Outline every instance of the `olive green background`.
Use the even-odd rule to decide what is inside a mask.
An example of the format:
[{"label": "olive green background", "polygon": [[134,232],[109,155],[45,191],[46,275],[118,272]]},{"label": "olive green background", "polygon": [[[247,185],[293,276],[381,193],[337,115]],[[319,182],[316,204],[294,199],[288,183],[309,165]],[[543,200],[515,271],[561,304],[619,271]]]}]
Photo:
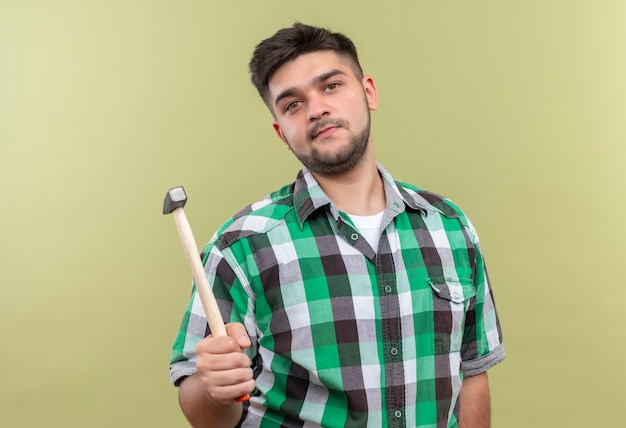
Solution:
[{"label": "olive green background", "polygon": [[184,184],[190,197],[186,211],[200,245],[230,214],[294,178],[298,165],[271,130],[271,118],[248,79],[247,64],[255,43],[297,20],[344,32],[357,43],[364,68],[377,82],[381,104],[372,117],[377,157],[395,176],[450,197],[468,212],[481,236],[499,308],[509,358],[490,372],[494,427],[619,426],[626,396],[624,283],[626,119],[626,1],[556,1],[235,1],[185,0],[69,1],[0,0],[0,425],[4,427],[186,427],[168,378],[169,350],[189,294],[190,276],[171,218],[160,214],[166,189]]}]

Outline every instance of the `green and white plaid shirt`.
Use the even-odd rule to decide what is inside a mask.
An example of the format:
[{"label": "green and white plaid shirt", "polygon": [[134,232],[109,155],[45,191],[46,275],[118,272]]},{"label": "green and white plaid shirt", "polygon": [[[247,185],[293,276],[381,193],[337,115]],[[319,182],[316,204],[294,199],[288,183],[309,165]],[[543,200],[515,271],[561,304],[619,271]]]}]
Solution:
[{"label": "green and white plaid shirt", "polygon": [[[387,206],[383,216],[382,236],[375,252],[344,213],[338,211],[306,168],[299,173],[296,181],[238,213],[219,230],[203,252],[206,270],[225,320],[245,324],[253,344],[247,352],[252,360],[257,388],[245,406],[241,427],[456,427],[459,411],[458,399],[463,377],[480,374],[505,358],[501,331],[476,231],[460,209],[447,199],[395,180],[379,164],[385,187]],[[194,291],[172,350],[171,379],[174,384],[196,371],[194,347],[209,332],[202,306]]]}]

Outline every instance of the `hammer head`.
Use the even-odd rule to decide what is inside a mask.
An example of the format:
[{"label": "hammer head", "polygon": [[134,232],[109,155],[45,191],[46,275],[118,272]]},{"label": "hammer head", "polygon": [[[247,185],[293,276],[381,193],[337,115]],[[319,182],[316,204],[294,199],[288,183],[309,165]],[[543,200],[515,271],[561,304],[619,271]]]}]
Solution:
[{"label": "hammer head", "polygon": [[172,213],[175,209],[184,207],[187,201],[187,196],[185,192],[183,187],[171,188],[167,193],[164,201],[163,210],[163,214],[168,214]]}]

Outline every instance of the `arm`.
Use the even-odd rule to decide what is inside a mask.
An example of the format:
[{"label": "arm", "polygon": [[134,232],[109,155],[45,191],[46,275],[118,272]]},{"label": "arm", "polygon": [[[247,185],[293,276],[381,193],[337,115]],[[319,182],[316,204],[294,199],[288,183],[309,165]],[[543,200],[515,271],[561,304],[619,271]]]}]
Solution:
[{"label": "arm", "polygon": [[186,378],[182,382],[179,387],[179,404],[190,425],[195,428],[212,426],[217,427],[231,428],[235,426],[241,417],[242,409],[242,405],[233,401],[230,405],[222,405],[213,400],[202,382],[200,377],[197,373]]},{"label": "arm", "polygon": [[459,428],[489,428],[491,424],[489,387],[487,373],[483,373],[470,377],[466,377],[463,381],[460,393],[460,407]]},{"label": "arm", "polygon": [[182,410],[188,420],[193,427],[233,428],[242,416],[242,405],[234,400],[248,393],[255,387],[250,366],[250,360],[241,350],[251,345],[243,324],[227,324],[228,336],[221,336],[217,337],[209,336],[200,342],[196,347],[197,364],[197,373],[186,378],[179,387],[179,402]]}]

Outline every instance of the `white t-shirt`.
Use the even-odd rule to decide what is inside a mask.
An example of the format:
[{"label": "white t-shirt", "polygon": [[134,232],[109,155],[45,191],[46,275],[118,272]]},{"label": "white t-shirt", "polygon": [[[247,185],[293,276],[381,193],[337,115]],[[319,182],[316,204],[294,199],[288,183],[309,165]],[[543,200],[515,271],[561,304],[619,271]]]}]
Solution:
[{"label": "white t-shirt", "polygon": [[366,216],[349,215],[357,229],[363,236],[374,250],[377,251],[379,241],[381,234],[381,228],[384,211],[374,215]]}]

